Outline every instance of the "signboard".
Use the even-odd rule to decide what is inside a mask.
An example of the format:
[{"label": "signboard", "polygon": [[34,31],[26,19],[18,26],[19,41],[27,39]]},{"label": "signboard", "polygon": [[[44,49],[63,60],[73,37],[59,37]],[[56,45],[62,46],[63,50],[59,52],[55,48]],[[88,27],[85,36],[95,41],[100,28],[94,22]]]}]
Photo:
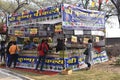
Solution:
[{"label": "signboard", "polygon": [[72,36],[71,38],[71,42],[77,43],[77,37],[76,36]]},{"label": "signboard", "polygon": [[105,27],[105,18],[104,20],[105,16],[105,13],[103,12],[90,10],[82,9],[78,7],[72,5],[64,4],[62,6],[63,9],[62,10],[63,27],[63,29],[76,29],[91,30],[95,30],[104,29]]},{"label": "signboard", "polygon": [[92,36],[93,35],[104,36],[105,36],[105,33],[102,31],[91,31]]},{"label": "signboard", "polygon": [[[85,57],[82,53],[80,56],[75,56],[62,59],[64,58],[49,57],[46,57],[45,64],[43,69],[45,70],[52,71],[59,71],[63,70],[63,64],[65,68],[70,68],[74,70],[79,70],[77,69],[85,68],[86,66],[85,62],[84,61]],[[26,68],[35,69],[36,65],[36,64],[38,60],[36,56],[19,56],[17,61],[17,65],[16,67]],[[108,57],[106,53],[106,51],[102,51],[101,53],[97,54],[94,53],[93,56],[93,62],[94,64],[103,62],[108,61]]]},{"label": "signboard", "polygon": [[19,30],[15,30],[15,35],[18,36],[23,36],[24,34],[24,32]]},{"label": "signboard", "polygon": [[30,34],[37,34],[37,28],[31,28],[30,30]]},{"label": "signboard", "polygon": [[61,32],[62,30],[62,25],[61,24],[57,24],[56,26],[55,24],[55,32]]},{"label": "signboard", "polygon": [[64,34],[68,35],[66,34],[70,35],[73,35],[74,33],[74,31],[72,30],[65,30],[64,28],[63,33]]},{"label": "signboard", "polygon": [[[56,71],[60,71],[63,70],[63,65],[66,67],[72,67],[77,65],[79,66],[75,68],[79,69],[80,65],[78,64],[83,64],[84,59],[84,55],[83,57],[75,56],[74,57],[66,58],[63,60],[63,58],[48,57],[47,57],[45,61],[44,70]],[[17,67],[26,68],[35,69],[36,64],[38,59],[36,58],[38,57],[32,56],[19,56],[17,62]]]},{"label": "signboard", "polygon": [[83,38],[83,43],[86,43],[87,45],[89,38]]},{"label": "signboard", "polygon": [[9,16],[8,19],[9,22],[17,22],[27,20],[31,20],[29,21],[36,19],[37,18],[41,18],[45,17],[44,20],[46,17],[53,16],[53,17],[60,14],[58,13],[62,11],[60,11],[60,6],[56,6],[58,7],[50,7],[43,9],[38,10],[33,12],[31,11],[26,14],[17,14],[13,16]]},{"label": "signboard", "polygon": [[77,35],[83,35],[83,30],[74,30],[74,34]]}]

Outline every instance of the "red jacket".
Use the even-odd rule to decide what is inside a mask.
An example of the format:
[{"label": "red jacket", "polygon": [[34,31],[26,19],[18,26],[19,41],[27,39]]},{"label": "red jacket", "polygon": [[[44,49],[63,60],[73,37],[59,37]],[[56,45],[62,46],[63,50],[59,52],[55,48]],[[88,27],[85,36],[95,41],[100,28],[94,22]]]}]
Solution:
[{"label": "red jacket", "polygon": [[48,49],[48,47],[46,43],[44,42],[40,44],[39,43],[37,50],[38,50],[38,54],[41,56],[44,56],[45,55],[44,51],[44,47],[47,51]]}]

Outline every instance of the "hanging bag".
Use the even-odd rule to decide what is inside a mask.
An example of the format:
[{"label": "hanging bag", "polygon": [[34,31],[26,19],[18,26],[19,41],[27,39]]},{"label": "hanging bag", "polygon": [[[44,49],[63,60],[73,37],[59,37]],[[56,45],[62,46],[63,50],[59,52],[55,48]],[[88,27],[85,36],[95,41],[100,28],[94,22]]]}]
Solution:
[{"label": "hanging bag", "polygon": [[88,55],[88,48],[86,48],[83,54],[86,55]]}]

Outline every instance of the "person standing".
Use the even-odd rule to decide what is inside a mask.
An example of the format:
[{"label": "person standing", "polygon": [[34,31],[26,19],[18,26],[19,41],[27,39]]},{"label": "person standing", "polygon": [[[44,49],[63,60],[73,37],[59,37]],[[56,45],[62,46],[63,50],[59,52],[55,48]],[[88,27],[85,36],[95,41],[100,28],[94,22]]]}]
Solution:
[{"label": "person standing", "polygon": [[43,67],[45,62],[46,54],[47,50],[48,52],[48,45],[47,45],[45,40],[43,39],[41,43],[39,44],[37,49],[38,51],[38,59],[35,70],[37,70],[40,63],[41,62],[40,72],[41,71],[43,71]]},{"label": "person standing", "polygon": [[9,49],[12,44],[12,41],[10,41],[7,46],[6,51],[7,56],[6,59],[6,64],[8,67],[8,64],[10,60],[10,54]]},{"label": "person standing", "polygon": [[61,39],[57,39],[56,52],[58,52],[62,50],[63,50],[63,43]]},{"label": "person standing", "polygon": [[9,67],[11,67],[12,62],[14,62],[14,69],[16,67],[16,63],[18,56],[19,55],[15,53],[18,51],[20,51],[19,47],[17,46],[15,41],[13,41],[12,44],[9,49],[10,55],[10,60],[8,66]]},{"label": "person standing", "polygon": [[89,70],[91,68],[92,60],[93,47],[92,40],[90,39],[89,38],[87,47],[88,49],[88,53],[85,57],[85,62],[87,65],[87,70]]},{"label": "person standing", "polygon": [[1,53],[1,62],[3,62],[3,58],[5,63],[5,41],[1,41],[1,51],[0,49]]}]

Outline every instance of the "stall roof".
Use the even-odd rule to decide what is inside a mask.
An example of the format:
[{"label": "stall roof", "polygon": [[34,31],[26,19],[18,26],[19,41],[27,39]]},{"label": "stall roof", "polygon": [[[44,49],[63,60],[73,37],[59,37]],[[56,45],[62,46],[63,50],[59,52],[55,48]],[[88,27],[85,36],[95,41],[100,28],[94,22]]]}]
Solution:
[{"label": "stall roof", "polygon": [[58,19],[49,20],[38,22],[35,23],[44,24],[54,24],[62,22],[62,18],[58,18]]}]

